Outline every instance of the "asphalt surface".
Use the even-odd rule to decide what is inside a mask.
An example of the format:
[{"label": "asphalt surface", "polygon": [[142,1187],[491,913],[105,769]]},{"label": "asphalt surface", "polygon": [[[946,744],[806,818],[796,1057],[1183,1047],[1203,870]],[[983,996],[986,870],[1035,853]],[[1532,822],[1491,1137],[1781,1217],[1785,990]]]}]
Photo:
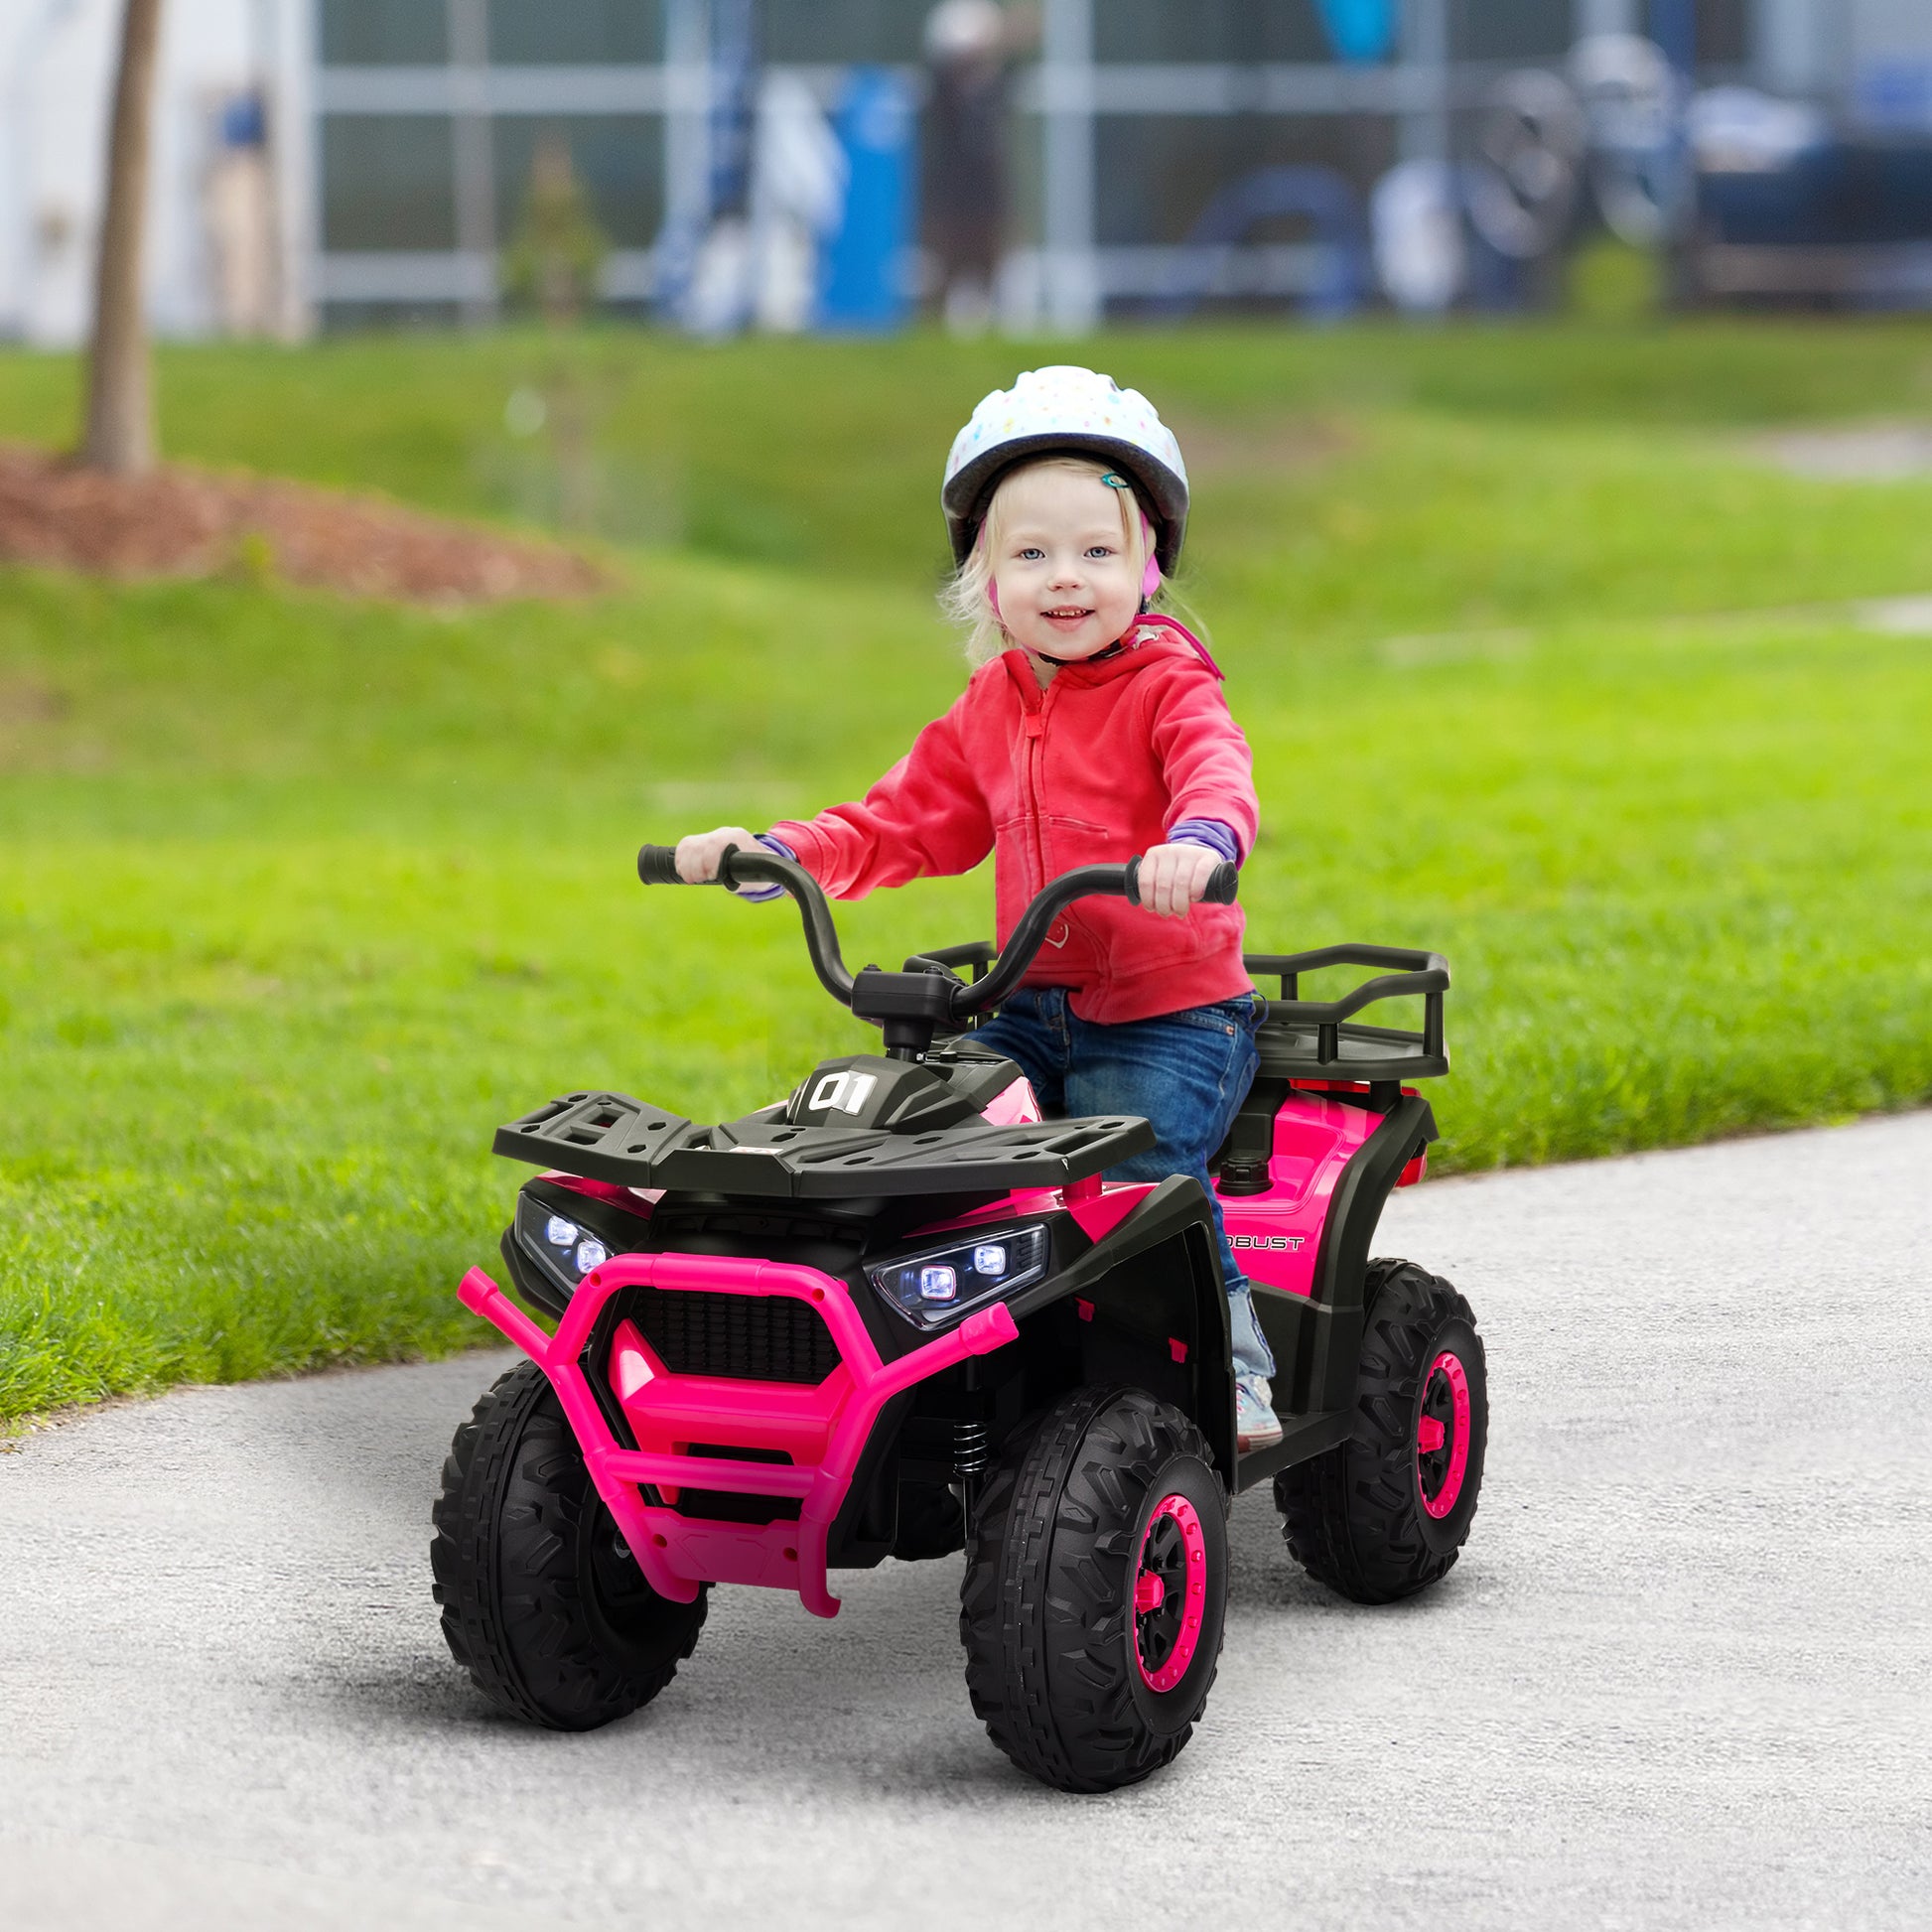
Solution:
[{"label": "asphalt surface", "polygon": [[550,1736],[493,1716],[445,1654],[427,1589],[427,1511],[448,1435],[507,1356],[177,1395],[108,1409],[28,1438],[0,1459],[0,1914],[8,1932],[207,1927],[822,1926],[1639,1927],[1927,1926],[1932,1913],[1932,1115],[1663,1156],[1427,1185],[1394,1203],[1378,1245],[1445,1271],[1471,1296],[1489,1346],[1492,1436],[1483,1502],[1461,1565],[1424,1599],[1372,1612],[1331,1599],[1289,1565],[1265,1491],[1236,1507],[1232,1612],[1219,1682],[1190,1749],[1155,1781],[1109,1798],[1064,1798],[1026,1781],[989,1745],[967,1709],[954,1630],[957,1561],[847,1576],[845,1613],[826,1624],[770,1592],[720,1591],[696,1657],[639,1717],[591,1736]]}]

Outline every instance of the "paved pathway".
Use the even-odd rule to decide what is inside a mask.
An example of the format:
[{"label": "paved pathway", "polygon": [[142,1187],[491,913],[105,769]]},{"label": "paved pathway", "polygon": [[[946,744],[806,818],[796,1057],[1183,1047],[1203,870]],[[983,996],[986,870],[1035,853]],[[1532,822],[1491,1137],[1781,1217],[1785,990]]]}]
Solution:
[{"label": "paved pathway", "polygon": [[503,1356],[171,1397],[92,1414],[0,1454],[0,1925],[12,1932],[207,1927],[856,1926],[1653,1927],[1926,1926],[1932,1899],[1932,1115],[1664,1156],[1428,1185],[1394,1204],[1378,1248],[1429,1261],[1470,1293],[1489,1344],[1494,1428],[1484,1499],[1462,1565],[1426,1599],[1373,1612],[1331,1600],[1288,1566],[1265,1494],[1236,1509],[1233,1607],[1220,1681],[1194,1744],[1166,1776],[1110,1799],[1066,1799],[1015,1774],[970,1719],[954,1633],[956,1564],[897,1566],[848,1580],[846,1613],[825,1625],[774,1594],[721,1591],[696,1658],[654,1707],[602,1734],[558,1738],[493,1717],[447,1659],[426,1589],[427,1507],[444,1444]]}]

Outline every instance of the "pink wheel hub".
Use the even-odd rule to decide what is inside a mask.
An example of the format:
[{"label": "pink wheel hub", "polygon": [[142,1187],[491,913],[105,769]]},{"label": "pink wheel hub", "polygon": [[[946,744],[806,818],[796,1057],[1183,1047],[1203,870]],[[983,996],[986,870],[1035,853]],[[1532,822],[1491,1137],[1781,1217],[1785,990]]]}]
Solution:
[{"label": "pink wheel hub", "polygon": [[1430,1518],[1441,1520],[1449,1515],[1458,1501],[1467,1469],[1471,1406],[1467,1373],[1458,1355],[1447,1349],[1436,1356],[1424,1380],[1416,1440],[1417,1475],[1421,1501]]},{"label": "pink wheel hub", "polygon": [[1197,1511],[1184,1496],[1172,1493],[1160,1499],[1141,1538],[1133,1588],[1133,1633],[1136,1664],[1147,1687],[1161,1694],[1172,1690],[1184,1678],[1198,1647],[1206,1607],[1207,1563],[1204,1533]]}]

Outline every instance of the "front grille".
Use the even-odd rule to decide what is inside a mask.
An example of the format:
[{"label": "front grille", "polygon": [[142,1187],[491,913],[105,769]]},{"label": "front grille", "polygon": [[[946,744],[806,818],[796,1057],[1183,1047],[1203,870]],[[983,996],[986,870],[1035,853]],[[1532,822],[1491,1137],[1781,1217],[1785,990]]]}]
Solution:
[{"label": "front grille", "polygon": [[796,1298],[657,1289],[647,1293],[631,1313],[647,1341],[670,1373],[816,1385],[833,1372],[840,1359],[833,1337],[819,1313]]},{"label": "front grille", "polygon": [[[675,1511],[688,1518],[764,1526],[776,1521],[797,1521],[801,1515],[800,1499],[740,1492],[719,1491],[685,1487],[679,1493]],[[745,1447],[691,1443],[685,1451],[693,1456],[770,1462],[788,1464],[792,1458],[783,1451]]]}]

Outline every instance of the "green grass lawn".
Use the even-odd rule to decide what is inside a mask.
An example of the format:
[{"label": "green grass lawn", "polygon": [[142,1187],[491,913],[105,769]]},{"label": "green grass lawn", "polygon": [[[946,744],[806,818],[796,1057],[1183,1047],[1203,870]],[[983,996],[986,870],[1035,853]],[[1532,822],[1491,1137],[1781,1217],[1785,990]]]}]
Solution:
[{"label": "green grass lawn", "polygon": [[[1035,355],[998,344],[682,345],[619,333],[570,343],[405,339],[163,357],[163,431],[175,455],[350,483],[471,515],[540,522],[558,494],[556,439],[508,435],[504,399],[530,385],[594,423],[586,501],[627,588],[592,604],[444,614],[357,605],[246,581],[116,587],[0,571],[0,1418],[128,1389],[440,1350],[474,1338],[453,1283],[490,1250],[518,1173],[485,1152],[494,1123],[576,1083],[612,1083],[706,1117],[759,1103],[864,1035],[815,989],[787,910],[633,886],[633,845],[732,817],[757,823],[860,788],[957,689],[961,673],[929,601],[940,553],[934,478],[948,437],[980,391]],[[1256,752],[1268,830],[1243,883],[1256,946],[1285,949],[1346,936],[1435,945],[1452,957],[1454,1074],[1436,1098],[1454,1168],[1571,1158],[1845,1116],[1932,1097],[1932,639],[1858,629],[1837,601],[1932,591],[1932,483],[1805,483],[1757,462],[1748,439],[1780,423],[1932,412],[1932,329],[1904,327],[1118,336],[1091,353],[1176,418],[1198,474],[1192,583]],[[987,929],[991,890],[985,878],[931,883],[846,910],[849,956],[881,959]],[[0,435],[58,441],[72,418],[70,363],[0,356]]]}]

